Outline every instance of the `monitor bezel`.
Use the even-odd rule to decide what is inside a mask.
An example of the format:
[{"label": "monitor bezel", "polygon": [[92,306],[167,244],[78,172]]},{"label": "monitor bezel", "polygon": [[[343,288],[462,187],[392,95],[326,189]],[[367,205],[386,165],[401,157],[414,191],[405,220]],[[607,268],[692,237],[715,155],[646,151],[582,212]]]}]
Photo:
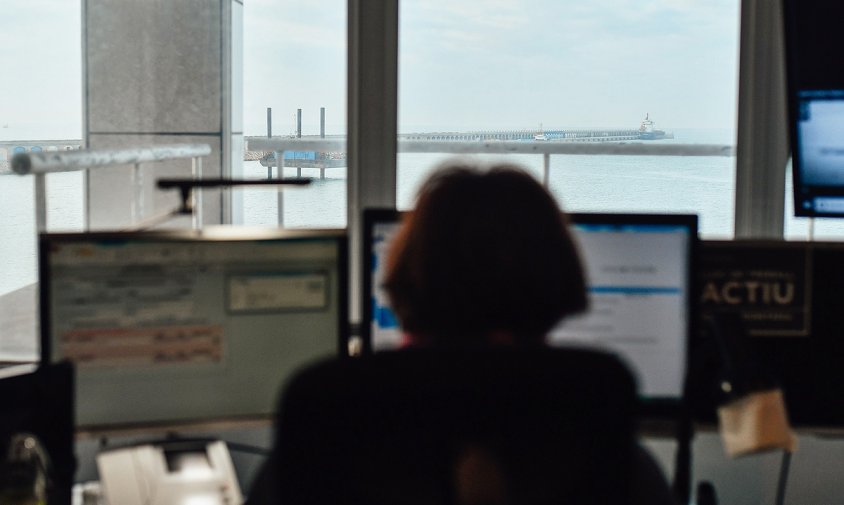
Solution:
[{"label": "monitor bezel", "polygon": [[618,213],[568,213],[568,217],[570,224],[644,225],[657,225],[680,226],[687,228],[689,232],[689,240],[687,246],[688,263],[686,284],[688,289],[688,295],[686,301],[687,318],[685,332],[685,363],[681,397],[651,397],[640,395],[639,400],[642,416],[652,418],[674,418],[688,411],[689,370],[691,363],[691,337],[698,324],[697,285],[696,273],[699,238],[698,229],[699,220],[697,215],[693,214]]},{"label": "monitor bezel", "polygon": [[800,120],[801,92],[823,92],[835,89],[843,91],[841,100],[844,100],[844,81],[836,86],[831,85],[804,87],[800,85],[800,53],[801,42],[797,40],[797,26],[796,13],[800,8],[800,0],[784,0],[782,5],[783,23],[783,42],[785,57],[786,95],[788,144],[791,152],[793,215],[797,217],[839,218],[844,216],[844,209],[840,212],[817,212],[814,203],[810,209],[804,208],[802,204],[803,197],[801,193],[805,190],[811,199],[824,196],[840,197],[844,203],[844,184],[836,186],[823,186],[807,185],[803,180],[802,148],[799,140],[798,127]]},{"label": "monitor bezel", "polygon": [[374,353],[373,344],[372,326],[373,312],[372,299],[374,292],[374,287],[372,281],[372,259],[371,255],[373,248],[373,232],[376,224],[391,222],[400,223],[404,212],[396,209],[384,208],[365,208],[363,214],[363,238],[362,242],[363,252],[361,260],[362,271],[362,318],[360,326],[361,353],[365,355]]},{"label": "monitor bezel", "polygon": [[[39,296],[40,346],[40,360],[42,364],[52,363],[52,316],[50,308],[51,280],[48,251],[52,244],[102,240],[141,240],[165,242],[224,242],[333,240],[336,244],[338,257],[337,274],[338,320],[336,350],[337,356],[346,356],[349,338],[348,311],[349,304],[348,237],[345,230],[335,229],[284,230],[279,229],[218,226],[195,230],[116,231],[40,233],[38,239]],[[181,418],[166,420],[140,421],[136,422],[76,425],[77,433],[117,433],[152,427],[180,429],[186,427],[216,426],[230,423],[239,424],[271,421],[274,412],[264,414],[251,413],[240,415],[226,415],[198,418]]]}]

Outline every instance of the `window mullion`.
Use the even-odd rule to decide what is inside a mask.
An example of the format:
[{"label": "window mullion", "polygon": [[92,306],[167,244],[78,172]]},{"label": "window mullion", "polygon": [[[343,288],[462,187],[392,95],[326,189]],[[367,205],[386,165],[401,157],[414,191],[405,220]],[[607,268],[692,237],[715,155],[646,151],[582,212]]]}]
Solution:
[{"label": "window mullion", "polygon": [[784,51],[781,1],[777,0],[743,0],[741,16],[738,133],[736,155],[735,238],[782,238],[784,225],[785,169],[789,151],[788,146],[785,91]]},{"label": "window mullion", "polygon": [[353,321],[360,321],[360,298],[356,286],[360,286],[362,260],[360,256],[362,209],[369,207],[396,207],[396,181],[398,50],[398,0],[348,0],[348,141],[347,152],[348,170],[347,181],[348,229],[350,241],[350,316]]}]

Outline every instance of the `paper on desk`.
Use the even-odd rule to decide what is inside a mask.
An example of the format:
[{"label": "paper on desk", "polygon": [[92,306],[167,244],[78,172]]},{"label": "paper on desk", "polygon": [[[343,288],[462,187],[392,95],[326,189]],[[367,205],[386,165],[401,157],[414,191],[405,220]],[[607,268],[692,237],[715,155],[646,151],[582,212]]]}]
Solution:
[{"label": "paper on desk", "polygon": [[797,441],[789,423],[781,390],[776,389],[751,393],[718,409],[719,427],[725,450],[729,456],[734,457],[779,448],[792,452],[797,450]]}]

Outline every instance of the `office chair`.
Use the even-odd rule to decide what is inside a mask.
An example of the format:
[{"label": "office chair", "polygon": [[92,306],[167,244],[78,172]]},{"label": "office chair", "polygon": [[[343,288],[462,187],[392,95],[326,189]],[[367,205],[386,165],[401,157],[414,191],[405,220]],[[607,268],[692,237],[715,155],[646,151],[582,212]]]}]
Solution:
[{"label": "office chair", "polygon": [[41,365],[35,372],[0,379],[0,494],[14,504],[12,497],[28,486],[42,487],[46,492],[46,502],[52,505],[70,505],[73,479],[76,468],[74,449],[74,380],[73,367],[69,362]]},{"label": "office chair", "polygon": [[634,439],[635,382],[630,373],[614,356],[583,350],[538,349],[529,350],[442,351],[420,350],[384,353],[357,359],[339,359],[319,363],[299,373],[285,389],[277,418],[276,446],[263,476],[274,488],[270,496],[254,493],[249,503],[271,502],[302,505],[407,505],[440,504],[469,505],[612,504],[628,503]]}]

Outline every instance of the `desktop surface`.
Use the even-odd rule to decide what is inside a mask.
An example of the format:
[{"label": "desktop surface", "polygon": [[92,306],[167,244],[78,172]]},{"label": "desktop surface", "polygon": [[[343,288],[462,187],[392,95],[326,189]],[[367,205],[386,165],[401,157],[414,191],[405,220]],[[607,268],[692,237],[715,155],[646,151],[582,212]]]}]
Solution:
[{"label": "desktop surface", "polygon": [[90,429],[267,416],[273,412],[278,391],[287,375],[313,359],[336,354],[344,342],[346,308],[345,235],[341,232],[175,232],[41,235],[42,360],[53,362],[68,358],[77,365],[77,427]]}]

